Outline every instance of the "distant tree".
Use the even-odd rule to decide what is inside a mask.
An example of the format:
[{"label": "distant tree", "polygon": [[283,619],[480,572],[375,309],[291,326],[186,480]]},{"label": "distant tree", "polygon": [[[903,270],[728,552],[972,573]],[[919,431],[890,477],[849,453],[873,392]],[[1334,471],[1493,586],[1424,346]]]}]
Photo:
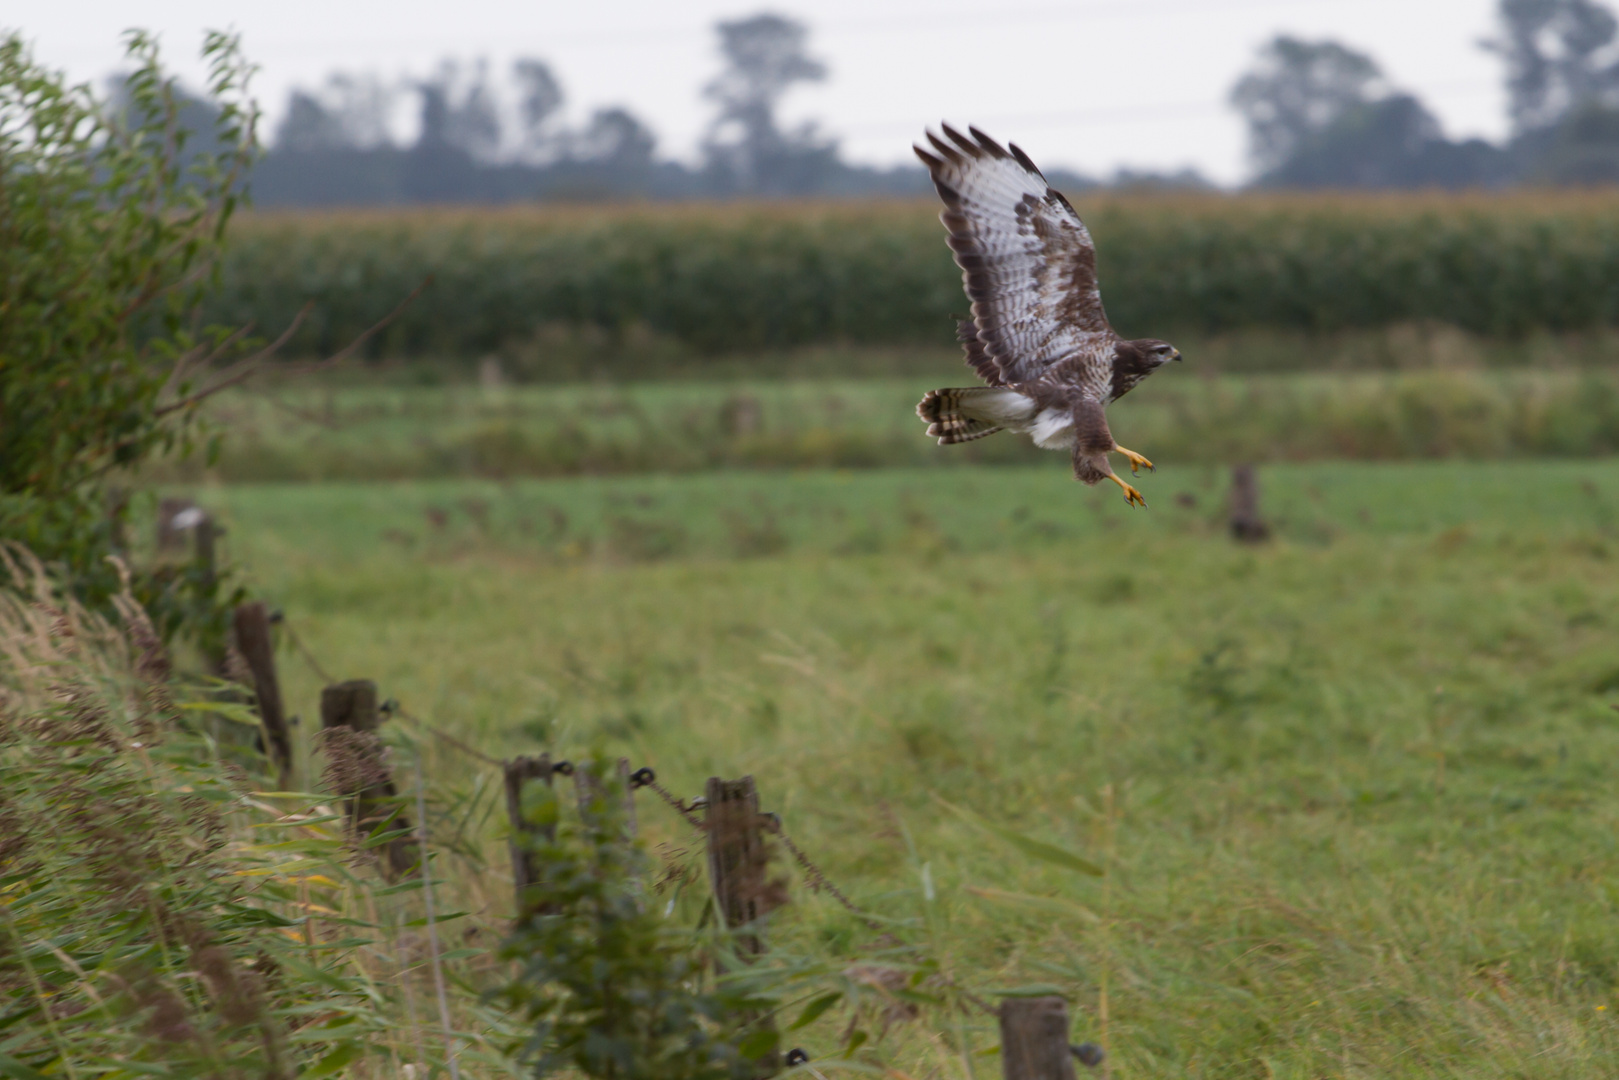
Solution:
[{"label": "distant tree", "polygon": [[537,59],[523,58],[514,62],[512,71],[518,92],[518,108],[521,130],[522,150],[529,155],[545,158],[559,140],[551,130],[553,120],[566,98],[561,85],[547,64]]},{"label": "distant tree", "polygon": [[289,97],[287,112],[277,128],[272,144],[278,148],[299,151],[345,149],[368,150],[392,145],[390,122],[397,97],[397,91],[374,76],[335,72],[328,76],[323,86],[317,90],[294,88]]},{"label": "distant tree", "polygon": [[1604,6],[1591,0],[1500,0],[1501,36],[1484,42],[1486,48],[1500,55],[1507,65],[1508,112],[1517,134],[1551,127],[1576,110],[1589,110],[1593,104],[1619,105],[1619,51],[1614,41],[1619,35],[1619,20]]},{"label": "distant tree", "polygon": [[417,149],[431,152],[456,150],[479,162],[493,162],[501,151],[502,131],[496,98],[489,84],[487,62],[480,60],[474,64],[469,75],[454,60],[444,60],[435,76],[416,85],[421,98],[420,125]]},{"label": "distant tree", "polygon": [[783,95],[797,83],[822,81],[828,74],[824,64],[806,54],[808,28],[795,20],[767,13],[716,24],[726,69],[704,89],[704,95],[718,104],[718,112],[704,141],[704,151],[711,171],[722,185],[741,191],[781,193],[812,190],[838,168],[836,143],[821,137],[809,123],[792,132],[783,132],[775,114]]},{"label": "distant tree", "polygon": [[290,93],[286,114],[277,128],[272,143],[278,148],[300,152],[317,151],[347,146],[347,139],[339,118],[330,113],[316,97],[306,91],[296,88]]},{"label": "distant tree", "polygon": [[621,106],[597,110],[585,130],[578,135],[573,144],[574,156],[582,160],[621,170],[646,170],[652,165],[657,138],[649,127]]},{"label": "distant tree", "polygon": [[1369,103],[1386,87],[1378,65],[1369,57],[1334,41],[1307,42],[1282,34],[1262,48],[1256,66],[1233,87],[1229,99],[1248,123],[1251,159],[1262,173],[1282,165],[1308,140],[1326,130],[1349,109]]},{"label": "distant tree", "polygon": [[1436,117],[1413,95],[1393,89],[1373,59],[1333,41],[1310,42],[1279,36],[1262,49],[1256,67],[1234,86],[1230,99],[1248,121],[1252,155],[1262,186],[1372,188],[1497,186],[1510,178],[1510,159],[1503,151],[1479,140],[1456,144],[1447,140]]},{"label": "distant tree", "polygon": [[1501,149],[1478,139],[1455,144],[1445,138],[1437,118],[1411,94],[1395,93],[1376,101],[1352,105],[1323,130],[1308,136],[1287,160],[1261,177],[1266,186],[1369,188],[1395,188],[1496,186],[1510,179],[1510,159]]}]

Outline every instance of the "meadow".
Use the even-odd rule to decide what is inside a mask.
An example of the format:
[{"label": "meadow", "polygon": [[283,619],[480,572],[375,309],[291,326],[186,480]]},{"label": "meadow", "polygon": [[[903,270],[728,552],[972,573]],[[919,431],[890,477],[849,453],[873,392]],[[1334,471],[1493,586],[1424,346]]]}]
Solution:
[{"label": "meadow", "polygon": [[[149,479],[250,481],[483,478],[698,472],[719,468],[875,468],[1034,463],[1065,468],[1060,455],[1038,451],[1025,440],[1003,435],[959,447],[938,448],[914,415],[915,402],[931,387],[972,382],[953,355],[932,353],[926,372],[902,377],[692,380],[651,383],[526,386],[298,385],[226,395],[211,405],[211,417],[225,437],[211,463],[200,457],[150,470]],[[1168,371],[1112,408],[1112,425],[1119,439],[1164,464],[1337,460],[1589,458],[1619,452],[1619,378],[1608,369],[1514,371],[1467,368],[1300,375],[1218,376],[1200,368],[1200,353]]]},{"label": "meadow", "polygon": [[[766,805],[860,906],[888,921],[882,940],[824,896],[798,886],[773,930],[778,946],[856,963],[909,942],[937,950],[949,976],[983,994],[1031,983],[1056,986],[1075,1002],[1075,1037],[1104,1040],[1118,1077],[1587,1077],[1619,1069],[1619,962],[1611,943],[1619,802],[1608,765],[1619,750],[1619,670],[1613,656],[1619,467],[1610,462],[1280,464],[1260,472],[1273,543],[1239,547],[1222,530],[1224,473],[1206,464],[1167,466],[1141,483],[1153,508],[1129,512],[1115,494],[1080,489],[1055,454],[1035,466],[588,477],[549,480],[217,485],[194,490],[226,522],[229,553],[332,677],[375,677],[386,695],[490,755],[599,748],[653,767],[676,794],[692,795],[707,775],[756,775]],[[995,1074],[993,1025],[973,1017],[959,1036],[904,1022],[854,1055],[916,1078]],[[1096,880],[1029,859],[963,819],[952,806],[1082,853],[1109,871]],[[684,826],[650,800],[641,809],[643,835],[666,858],[691,844]],[[281,660],[290,707],[310,717],[320,678],[288,648]],[[791,1036],[826,1063],[848,1018],[836,1012]],[[468,783],[484,766],[442,745],[431,760],[439,784]],[[488,905],[505,903],[499,880],[456,885]]]}]

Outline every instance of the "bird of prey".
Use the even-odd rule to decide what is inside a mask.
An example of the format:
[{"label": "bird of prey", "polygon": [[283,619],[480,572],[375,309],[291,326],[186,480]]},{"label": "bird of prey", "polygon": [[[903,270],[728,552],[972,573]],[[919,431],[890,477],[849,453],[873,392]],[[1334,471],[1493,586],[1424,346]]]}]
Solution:
[{"label": "bird of prey", "polygon": [[971,305],[972,318],[957,323],[967,362],[988,386],[928,391],[916,410],[941,445],[967,442],[1005,430],[1030,435],[1037,447],[1071,450],[1075,478],[1089,486],[1108,478],[1121,485],[1128,504],[1147,506],[1140,492],[1112,471],[1108,454],[1119,453],[1129,460],[1133,476],[1150,460],[1115,443],[1103,411],[1164,363],[1181,360],[1179,350],[1159,339],[1122,340],[1108,324],[1100,298],[1093,238],[1067,199],[1049,186],[1037,167],[1015,143],[1005,148],[973,126],[966,136],[946,124],[941,137],[927,131],[928,147],[915,146],[945,205],[941,217]]}]

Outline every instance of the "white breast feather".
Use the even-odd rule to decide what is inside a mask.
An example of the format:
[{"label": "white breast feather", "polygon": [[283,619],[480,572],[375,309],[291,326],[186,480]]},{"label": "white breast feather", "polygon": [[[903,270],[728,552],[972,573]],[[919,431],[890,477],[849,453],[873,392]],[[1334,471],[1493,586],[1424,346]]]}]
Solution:
[{"label": "white breast feather", "polygon": [[1041,448],[1058,450],[1063,449],[1070,449],[1075,445],[1076,437],[1073,425],[1073,413],[1067,409],[1048,408],[1043,410],[1035,417],[1034,422],[1028,430],[1035,444]]}]

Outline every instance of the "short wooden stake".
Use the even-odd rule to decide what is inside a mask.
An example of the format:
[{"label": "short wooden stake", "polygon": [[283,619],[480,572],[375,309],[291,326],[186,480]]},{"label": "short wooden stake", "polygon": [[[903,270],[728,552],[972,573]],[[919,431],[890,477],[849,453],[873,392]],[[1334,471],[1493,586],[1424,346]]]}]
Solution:
[{"label": "short wooden stake", "polygon": [[293,788],[293,760],[291,739],[278,680],[270,631],[270,618],[265,603],[257,601],[239,605],[235,610],[233,620],[237,648],[246,663],[253,678],[256,706],[264,731],[266,747],[277,772],[279,790],[287,791]]},{"label": "short wooden stake", "polygon": [[[709,870],[716,903],[728,928],[756,927],[775,905],[776,893],[768,879],[768,858],[754,777],[746,776],[733,782],[711,777],[706,784],[706,830]],[[762,954],[766,947],[763,937],[753,928],[735,935],[738,954],[745,960]],[[782,1056],[778,1048],[758,1060],[756,1076],[769,1077],[782,1070]],[[774,1030],[774,1021],[766,1017],[759,1022]]]},{"label": "short wooden stake", "polygon": [[[352,794],[344,791],[351,825],[360,836],[368,838],[382,828],[385,819],[388,831],[410,829],[409,821],[402,810],[394,814],[399,805],[398,795],[378,745],[367,759],[356,762],[356,766],[372,777],[373,781]],[[354,680],[325,687],[321,697],[322,731],[343,727],[362,733],[374,734],[380,722],[376,684],[369,680]],[[414,842],[403,836],[388,842],[383,868],[390,878],[401,878],[416,864],[419,852]]]},{"label": "short wooden stake", "polygon": [[1074,1056],[1069,1043],[1069,1020],[1066,1000],[1058,996],[1012,997],[1003,999],[999,1012],[1003,1080],[1075,1080]]},{"label": "short wooden stake", "polygon": [[522,810],[523,791],[529,782],[538,781],[551,788],[553,769],[548,753],[536,757],[521,756],[503,764],[507,808],[511,831],[509,844],[518,919],[523,917],[539,907],[527,894],[527,890],[538,881],[533,855],[524,841],[526,837],[542,836],[548,841],[555,841],[555,822],[541,826],[527,819]]},{"label": "short wooden stake", "polygon": [[1251,463],[1233,466],[1231,483],[1229,527],[1234,539],[1247,543],[1261,543],[1270,537],[1270,528],[1260,514],[1258,484],[1255,470]]}]

